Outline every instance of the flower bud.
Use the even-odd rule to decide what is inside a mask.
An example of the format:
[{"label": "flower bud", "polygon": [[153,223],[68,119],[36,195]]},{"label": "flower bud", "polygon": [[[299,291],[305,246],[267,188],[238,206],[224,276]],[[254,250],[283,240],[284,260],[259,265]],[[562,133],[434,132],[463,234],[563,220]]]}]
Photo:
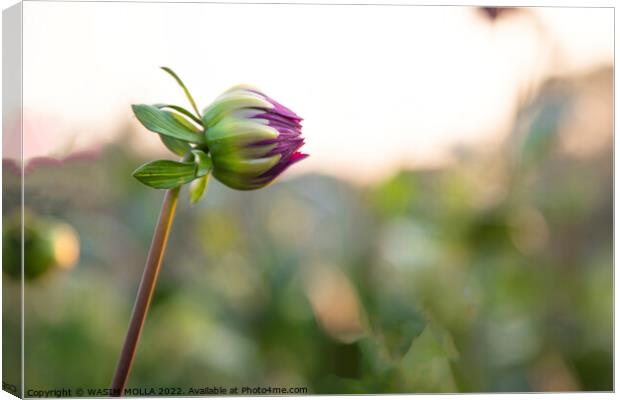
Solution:
[{"label": "flower bud", "polygon": [[22,273],[22,244],[23,246],[23,271],[25,280],[34,280],[54,269],[71,269],[78,262],[80,245],[77,233],[71,226],[66,223],[51,217],[38,216],[26,209],[23,214],[23,225],[22,221],[22,213],[17,213],[7,216],[3,225],[2,244],[3,244],[2,269],[7,275],[15,279],[21,279]]},{"label": "flower bud", "polygon": [[292,111],[255,89],[245,86],[236,86],[224,93],[205,109],[202,118],[206,132],[206,143],[212,158],[213,168],[212,173],[215,178],[229,187],[240,190],[252,190],[266,186],[292,164],[309,156],[298,151],[304,143],[301,133],[301,118]]}]

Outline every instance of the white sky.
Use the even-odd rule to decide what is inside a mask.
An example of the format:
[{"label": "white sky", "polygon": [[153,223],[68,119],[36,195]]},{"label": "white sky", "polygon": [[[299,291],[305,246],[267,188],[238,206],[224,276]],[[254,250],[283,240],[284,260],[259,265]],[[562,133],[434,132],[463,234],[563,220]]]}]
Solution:
[{"label": "white sky", "polygon": [[[524,17],[507,18],[494,25],[486,23],[469,7],[409,7],[102,3],[61,3],[45,2],[24,4],[24,98],[28,155],[56,154],[71,143],[79,150],[112,139],[126,123],[138,124],[130,113],[130,103],[173,103],[188,106],[179,87],[157,67],[165,65],[174,69],[188,85],[201,109],[226,88],[242,82],[255,85],[302,116],[309,157],[291,171],[326,171],[362,180],[387,175],[397,166],[434,164],[445,159],[450,147],[458,143],[489,143],[509,126],[519,88],[551,72],[566,73],[613,60],[613,9],[538,8],[533,12],[539,25]],[[140,130],[145,152],[164,151],[154,134]],[[556,50],[552,52],[539,27],[549,33]]]}]

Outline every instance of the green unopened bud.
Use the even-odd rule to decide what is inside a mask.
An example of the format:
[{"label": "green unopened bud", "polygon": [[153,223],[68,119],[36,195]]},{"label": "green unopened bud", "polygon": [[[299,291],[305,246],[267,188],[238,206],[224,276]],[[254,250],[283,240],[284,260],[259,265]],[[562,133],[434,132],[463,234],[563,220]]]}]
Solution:
[{"label": "green unopened bud", "polygon": [[308,156],[298,151],[305,141],[301,136],[301,118],[287,108],[255,89],[243,86],[237,86],[224,93],[211,104],[203,113],[203,124],[206,128],[206,142],[213,160],[213,175],[221,182],[235,189],[244,190],[258,189],[270,183],[292,164]]},{"label": "green unopened bud", "polygon": [[[73,228],[66,223],[53,218],[37,216],[27,210],[24,216],[23,239],[23,256],[24,278],[30,280],[36,279],[54,268],[69,269],[75,265],[79,256],[79,242],[77,234]],[[20,215],[16,214],[6,219],[3,229],[3,271],[12,278],[21,279],[22,262],[21,257],[22,225]]]}]

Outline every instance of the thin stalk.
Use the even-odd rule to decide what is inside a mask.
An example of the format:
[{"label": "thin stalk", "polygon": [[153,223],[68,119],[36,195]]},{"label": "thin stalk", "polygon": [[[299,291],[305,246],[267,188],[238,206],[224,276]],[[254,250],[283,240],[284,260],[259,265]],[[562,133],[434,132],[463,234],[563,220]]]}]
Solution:
[{"label": "thin stalk", "polygon": [[137,346],[144,323],[153,295],[174,217],[179,195],[180,186],[166,191],[156,227],[154,233],[143,274],[141,280],[128,329],[111,386],[111,397],[121,397],[126,385],[135,355]]},{"label": "thin stalk", "polygon": [[174,71],[167,67],[161,67],[162,71],[163,70],[173,77],[179,85],[183,90],[195,113],[199,120],[200,119],[201,119],[199,110],[194,100],[186,86]]}]

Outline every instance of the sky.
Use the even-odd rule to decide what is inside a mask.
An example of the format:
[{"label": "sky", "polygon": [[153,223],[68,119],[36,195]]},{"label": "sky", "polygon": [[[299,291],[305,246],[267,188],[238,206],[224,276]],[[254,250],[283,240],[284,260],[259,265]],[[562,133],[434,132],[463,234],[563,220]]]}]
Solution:
[{"label": "sky", "polygon": [[155,156],[167,154],[156,136],[140,127],[129,106],[134,103],[172,103],[190,107],[179,88],[158,66],[174,68],[188,86],[201,109],[227,88],[243,82],[257,87],[304,117],[305,151],[312,156],[292,168],[293,173],[320,171],[362,181],[379,179],[402,167],[432,166],[450,161],[451,149],[458,145],[489,146],[501,139],[511,125],[517,100],[527,87],[535,87],[551,74],[573,74],[613,60],[613,9],[544,8],[530,9],[490,23],[471,7],[420,7],[196,4],[25,2],[24,7],[24,112],[26,157],[45,155],[62,156],[71,151],[90,149],[115,139],[128,124],[138,130],[130,145],[138,152]]}]

